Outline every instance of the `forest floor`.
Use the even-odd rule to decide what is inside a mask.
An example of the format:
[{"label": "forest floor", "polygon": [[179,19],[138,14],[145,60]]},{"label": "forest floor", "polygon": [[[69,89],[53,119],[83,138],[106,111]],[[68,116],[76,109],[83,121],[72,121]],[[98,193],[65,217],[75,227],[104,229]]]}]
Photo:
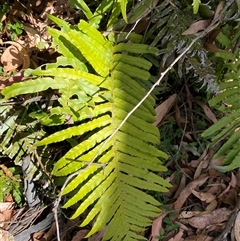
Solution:
[{"label": "forest floor", "polygon": [[[176,82],[162,94],[158,94],[160,104],[156,107],[157,119],[155,124],[159,127],[161,135],[162,150],[169,154],[169,158],[165,164],[168,168],[168,172],[161,174],[173,185],[168,194],[151,193],[162,203],[162,214],[153,223],[152,227],[146,230],[144,236],[150,241],[207,241],[240,240],[240,217],[239,213],[240,203],[238,196],[240,192],[240,169],[226,173],[221,173],[212,168],[212,165],[221,165],[221,158],[213,160],[214,150],[210,148],[208,141],[201,137],[201,133],[219,118],[218,113],[208,107],[206,89],[201,88],[201,82],[194,85],[186,80],[186,84],[182,86]],[[40,1],[42,0],[22,1],[13,0],[10,11],[7,5],[1,9],[1,33],[0,44],[1,66],[0,71],[1,89],[17,81],[22,81],[23,76],[21,70],[28,68],[35,68],[45,63],[54,62],[58,55],[51,47],[51,39],[47,32],[47,27],[52,25],[47,18],[47,13],[60,17],[72,24],[77,24],[81,17],[81,12],[74,9],[63,0]],[[61,241],[78,241],[83,240],[96,241],[101,240],[104,230],[91,238],[83,239],[91,227],[80,228],[75,225],[81,223],[81,218],[74,220],[68,220],[69,213],[61,213],[59,227],[56,224],[52,210],[54,201],[45,194],[46,190],[42,189],[42,199],[40,204],[30,207],[25,203],[20,206],[16,204],[14,198],[11,194],[4,198],[0,204],[0,217],[1,225],[0,234],[1,240],[10,240],[13,235],[16,241],[30,240],[37,241],[43,241],[56,240],[56,231],[58,227],[61,234]],[[13,166],[13,163],[5,159],[0,161],[0,169],[10,178],[15,178],[8,169]],[[42,188],[41,183],[36,182],[34,187],[38,190]],[[24,183],[24,177],[20,176],[20,182]]]}]

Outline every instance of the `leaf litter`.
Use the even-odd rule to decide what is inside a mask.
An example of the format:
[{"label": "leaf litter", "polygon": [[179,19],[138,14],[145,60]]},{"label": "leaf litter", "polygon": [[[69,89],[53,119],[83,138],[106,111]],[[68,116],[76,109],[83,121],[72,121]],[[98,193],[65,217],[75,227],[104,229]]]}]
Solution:
[{"label": "leaf litter", "polygon": [[[212,168],[215,165],[222,165],[223,156],[214,160],[214,150],[205,145],[203,150],[196,153],[189,148],[198,137],[197,130],[201,130],[195,120],[197,113],[209,123],[215,123],[217,119],[214,113],[209,106],[201,101],[192,94],[187,85],[186,89],[187,102],[182,102],[181,99],[185,99],[186,97],[180,98],[185,93],[179,93],[173,104],[168,106],[158,125],[162,127],[170,122],[170,118],[173,117],[179,128],[182,132],[182,137],[176,140],[177,146],[177,156],[171,155],[167,165],[171,171],[171,166],[173,171],[168,179],[173,185],[168,194],[162,199],[168,207],[166,211],[153,222],[152,231],[149,241],[153,240],[170,241],[178,240],[181,241],[214,241],[233,240],[240,241],[240,199],[238,195],[240,191],[240,169],[236,170],[228,174],[223,174]],[[195,112],[197,106],[201,108],[202,112]],[[188,108],[186,103],[190,106],[191,112],[187,112]],[[171,216],[172,211],[178,214],[176,216]],[[168,227],[172,225],[173,229],[168,231]],[[151,239],[154,234],[156,239]],[[165,219],[168,219],[166,226]],[[178,224],[178,227],[173,225]],[[178,170],[175,169],[176,165]],[[180,226],[183,225],[184,229]],[[193,121],[190,121],[192,117]]]}]

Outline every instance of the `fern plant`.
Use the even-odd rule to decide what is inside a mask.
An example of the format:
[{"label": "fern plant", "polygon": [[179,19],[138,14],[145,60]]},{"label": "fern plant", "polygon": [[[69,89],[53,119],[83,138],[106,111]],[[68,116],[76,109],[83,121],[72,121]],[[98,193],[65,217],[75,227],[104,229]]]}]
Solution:
[{"label": "fern plant", "polygon": [[63,195],[72,194],[71,198],[63,205],[64,209],[79,203],[79,206],[71,218],[76,218],[88,209],[88,215],[80,226],[85,226],[94,220],[93,228],[86,236],[90,236],[107,226],[103,240],[123,240],[127,241],[143,239],[141,232],[151,224],[153,218],[158,216],[160,212],[159,205],[161,204],[144,190],[153,190],[159,192],[167,192],[170,184],[155,173],[167,171],[161,161],[167,157],[165,153],[159,150],[159,130],[152,124],[155,120],[154,99],[151,95],[143,103],[128,119],[116,134],[109,138],[126,116],[144,96],[147,90],[145,86],[150,77],[149,70],[152,64],[139,55],[142,54],[155,54],[159,49],[147,45],[134,43],[120,43],[116,45],[105,38],[93,27],[82,19],[77,27],[69,26],[66,22],[55,17],[49,16],[62,30],[48,29],[53,38],[53,44],[62,55],[55,64],[48,64],[45,69],[41,68],[26,71],[26,75],[32,74],[35,78],[21,83],[17,83],[5,88],[1,93],[7,98],[23,94],[40,92],[50,88],[57,91],[59,105],[46,112],[40,111],[31,113],[31,117],[37,118],[44,125],[64,124],[70,121],[74,125],[50,135],[36,143],[36,147],[59,142],[66,140],[75,144],[55,165],[53,171],[54,176],[66,176],[76,172],[79,173],[68,184],[63,191]]},{"label": "fern plant", "polygon": [[[233,28],[229,28],[227,24],[220,33],[217,39],[225,49],[230,52],[223,52],[217,53],[217,61],[221,63],[221,68],[218,75],[221,81],[219,84],[220,90],[219,94],[209,101],[210,106],[212,106],[216,108],[223,113],[223,117],[203,133],[204,137],[212,137],[212,146],[216,146],[222,142],[224,143],[219,149],[213,158],[218,158],[225,155],[223,162],[224,166],[214,166],[218,171],[225,172],[230,171],[236,168],[240,167],[240,163],[239,159],[240,153],[240,139],[239,141],[240,133],[239,127],[240,125],[240,113],[239,108],[240,104],[239,99],[239,90],[240,86],[239,79],[239,70],[240,66],[239,49],[234,53],[230,53],[231,50],[234,50],[234,46],[237,42],[240,36],[238,29],[239,28],[239,24]],[[232,38],[228,37],[228,32],[232,32]]]}]

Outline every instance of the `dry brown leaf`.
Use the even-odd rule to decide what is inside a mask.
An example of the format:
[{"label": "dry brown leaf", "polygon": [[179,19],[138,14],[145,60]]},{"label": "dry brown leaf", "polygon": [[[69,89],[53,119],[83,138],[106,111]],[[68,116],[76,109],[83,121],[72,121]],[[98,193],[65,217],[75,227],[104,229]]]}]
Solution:
[{"label": "dry brown leaf", "polygon": [[156,121],[155,120],[154,124],[156,127],[162,120],[167,113],[170,109],[175,101],[177,96],[177,94],[174,94],[171,96],[161,104],[155,108],[156,114],[157,112]]},{"label": "dry brown leaf", "polygon": [[204,164],[207,164],[205,163],[209,164],[208,157],[208,148],[205,148],[204,152],[203,153],[200,157],[199,160],[200,160],[199,165],[198,165],[196,170],[194,174],[194,179],[198,178],[202,172],[202,171]]},{"label": "dry brown leaf", "polygon": [[4,202],[9,202],[13,203],[14,199],[13,201],[13,197],[12,194],[9,194],[8,196],[4,198]]},{"label": "dry brown leaf", "polygon": [[186,185],[186,177],[184,174],[181,179],[180,183],[176,192],[175,193],[174,198],[173,196],[174,199],[177,198],[185,187]]},{"label": "dry brown leaf", "polygon": [[204,235],[193,235],[195,236],[190,236],[183,240],[186,241],[212,241],[213,239],[214,238]]},{"label": "dry brown leaf", "polygon": [[207,206],[206,206],[205,210],[207,211],[211,211],[215,210],[216,206],[217,208],[218,203],[216,199],[214,200]]},{"label": "dry brown leaf", "polygon": [[219,3],[216,9],[214,16],[214,21],[218,16],[219,18],[219,15],[224,6],[224,2],[223,1],[219,2]]},{"label": "dry brown leaf", "polygon": [[201,176],[190,183],[185,187],[179,196],[179,197],[174,204],[174,209],[177,210],[181,209],[181,208],[190,194],[193,192],[191,191],[195,189],[199,186],[200,186],[205,183],[208,178],[207,174],[202,174]]},{"label": "dry brown leaf", "polygon": [[31,240],[28,241],[47,241],[42,237],[44,236],[44,232],[43,231],[39,231],[39,232],[34,233],[31,239]]},{"label": "dry brown leaf", "polygon": [[28,44],[29,48],[36,47],[41,40],[41,39],[37,31],[33,28],[24,24],[24,26],[23,27],[28,36],[29,39]]},{"label": "dry brown leaf", "polygon": [[215,196],[209,193],[199,192],[198,192],[194,190],[192,190],[192,194],[194,195],[202,201],[207,202],[205,203],[209,203],[212,202],[215,198]]},{"label": "dry brown leaf", "polygon": [[[188,162],[188,166],[193,168],[197,168],[201,161],[200,159],[196,160],[192,160],[189,164]],[[208,163],[207,162],[203,162],[203,164],[202,168],[205,169],[208,167]]]},{"label": "dry brown leaf", "polygon": [[188,96],[188,97],[191,101],[196,103],[197,104],[203,109],[205,114],[208,118],[210,120],[214,123],[218,122],[217,121],[217,119],[215,115],[211,110],[206,104],[199,100],[194,97],[193,96],[190,91],[188,87],[186,88]]},{"label": "dry brown leaf", "polygon": [[198,32],[207,28],[211,22],[211,20],[200,20],[190,25],[190,27],[182,33],[182,35],[186,35],[195,34]]},{"label": "dry brown leaf", "polygon": [[101,241],[104,234],[106,230],[107,226],[105,227],[100,231],[89,238],[88,241]]},{"label": "dry brown leaf", "polygon": [[207,42],[204,43],[204,48],[209,51],[213,53],[217,53],[219,52],[222,53],[220,52],[226,53],[230,53],[227,51],[223,51],[225,50],[220,49],[214,44]]},{"label": "dry brown leaf", "polygon": [[180,228],[178,232],[175,236],[168,240],[171,241],[181,241],[181,239],[184,233],[184,230]]},{"label": "dry brown leaf", "polygon": [[201,213],[200,211],[183,211],[179,214],[178,219],[183,219],[184,217],[184,219],[193,217]]},{"label": "dry brown leaf", "polygon": [[13,175],[4,164],[0,164],[0,168],[3,170],[7,177],[8,177],[13,180],[17,182],[21,182],[21,179],[16,179]]},{"label": "dry brown leaf", "polygon": [[[11,46],[16,48],[17,50],[17,55],[15,54],[16,55],[12,57],[8,55],[8,57],[6,52],[6,60],[4,56],[5,62],[5,63],[10,61],[10,63],[11,61],[14,65],[16,61],[18,61],[18,66],[17,68],[21,65],[22,65],[22,68],[23,70],[28,68],[30,65],[30,60],[29,56],[27,52],[24,47],[20,44],[16,42],[12,41],[7,41],[3,43],[6,44],[11,44]],[[2,58],[1,56],[1,61],[4,66],[4,63],[2,62]],[[8,72],[5,69],[3,70],[6,72]],[[4,54],[6,50],[5,50],[3,54]],[[20,62],[21,60],[21,64],[20,64],[19,64]],[[12,69],[15,70],[16,68]],[[12,70],[7,70],[10,71]],[[12,61],[13,59],[13,63]]]},{"label": "dry brown leaf", "polygon": [[8,222],[11,221],[13,214],[13,210],[11,209],[9,210],[5,210],[4,212],[0,213],[0,228],[5,229],[6,229],[7,225],[8,227]]},{"label": "dry brown leaf", "polygon": [[44,234],[43,238],[47,241],[51,241],[56,232],[56,222],[53,222],[50,229],[49,229],[47,233]]},{"label": "dry brown leaf", "polygon": [[204,216],[193,217],[189,219],[188,218],[188,223],[192,226],[199,229],[204,229],[211,225],[218,224],[227,220],[230,216],[232,212],[226,208],[222,208],[215,210],[208,214],[202,215]]},{"label": "dry brown leaf", "polygon": [[235,221],[234,228],[234,233],[236,240],[236,241],[240,241],[240,211],[239,211]]},{"label": "dry brown leaf", "polygon": [[162,228],[162,222],[166,215],[166,213],[163,213],[163,214],[153,221],[151,235],[148,241],[159,241],[159,239],[155,237],[159,236],[161,228]]},{"label": "dry brown leaf", "polygon": [[73,236],[74,237],[70,240],[73,241],[81,241],[87,234],[88,232],[89,234],[89,230],[88,229],[84,229],[79,231]]},{"label": "dry brown leaf", "polygon": [[22,61],[21,54],[17,47],[13,46],[8,46],[10,47],[6,48],[1,57],[1,64],[2,62],[4,72],[14,71],[15,70],[20,66],[21,66],[23,62]]},{"label": "dry brown leaf", "polygon": [[231,175],[231,180],[228,185],[228,187],[217,197],[219,198],[223,197],[226,193],[228,193],[231,187],[235,188],[237,183],[237,181],[236,177],[232,172]]},{"label": "dry brown leaf", "polygon": [[217,119],[215,115],[208,106],[201,101],[194,98],[195,102],[204,110],[204,112],[209,119],[214,123],[218,122],[217,121]]},{"label": "dry brown leaf", "polygon": [[236,201],[238,197],[238,192],[234,189],[233,188],[231,189],[220,199],[223,203],[228,204],[233,207],[236,205]]}]

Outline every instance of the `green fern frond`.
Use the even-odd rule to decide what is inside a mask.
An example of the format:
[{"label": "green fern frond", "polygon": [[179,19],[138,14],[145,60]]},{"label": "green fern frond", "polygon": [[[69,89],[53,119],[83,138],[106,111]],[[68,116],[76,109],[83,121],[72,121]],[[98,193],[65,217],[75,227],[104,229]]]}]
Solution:
[{"label": "green fern frond", "polygon": [[[71,218],[79,217],[84,211],[89,210],[88,215],[81,225],[86,225],[95,219],[92,229],[88,235],[89,236],[107,226],[107,230],[104,236],[104,240],[139,240],[141,236],[137,234],[145,229],[160,212],[159,207],[160,203],[143,191],[152,190],[159,192],[167,192],[170,184],[155,173],[166,170],[160,159],[166,159],[167,155],[158,149],[160,141],[158,128],[151,124],[155,121],[154,98],[150,95],[143,103],[129,118],[115,135],[108,139],[132,109],[147,94],[143,83],[148,81],[150,76],[149,71],[151,64],[138,55],[148,53],[156,54],[157,49],[143,44],[129,43],[121,43],[114,46],[101,35],[98,31],[82,20],[78,25],[78,29],[70,28],[64,33],[65,39],[76,38],[72,41],[87,61],[86,65],[90,64],[97,74],[91,74],[86,71],[55,65],[48,66],[45,70],[39,69],[32,71],[33,75],[42,76],[34,80],[24,82],[20,85],[14,84],[6,88],[3,93],[8,98],[18,94],[27,93],[23,91],[24,85],[30,93],[36,90],[29,84],[38,83],[40,79],[59,83],[59,96],[60,110],[64,116],[67,112],[78,123],[74,126],[55,133],[36,143],[36,147],[62,141],[81,136],[81,141],[69,150],[54,166],[53,174],[57,176],[66,176],[78,171],[79,175],[75,176],[67,185],[63,191],[63,195],[70,194],[70,199],[64,204],[65,209],[79,203],[79,207]],[[78,114],[66,110],[67,106],[73,105],[73,101],[79,103],[81,108],[75,110]],[[91,115],[83,110],[84,105],[89,107]],[[39,87],[43,90],[48,86],[54,88],[46,83]],[[78,97],[73,100],[70,98],[74,95]],[[62,49],[65,42],[61,41]],[[70,56],[65,50],[66,57]],[[120,228],[116,231],[116,224]],[[63,36],[59,32],[57,36]],[[78,191],[72,193],[73,189]]]},{"label": "green fern frond", "polygon": [[235,56],[234,60],[230,59],[226,65],[228,66],[228,72],[224,76],[224,82],[219,84],[220,90],[221,91],[219,94],[209,101],[210,106],[214,106],[223,112],[225,116],[205,131],[202,135],[205,137],[212,137],[212,145],[215,145],[221,141],[226,141],[217,152],[214,157],[217,158],[222,156],[226,156],[223,161],[224,166],[215,166],[213,167],[219,171],[224,172],[230,171],[236,168],[240,167],[239,157],[240,153],[239,143],[240,131],[239,132],[240,124],[240,112],[239,108],[240,106],[239,95],[240,91],[239,72],[240,63],[239,56],[239,51]]}]

